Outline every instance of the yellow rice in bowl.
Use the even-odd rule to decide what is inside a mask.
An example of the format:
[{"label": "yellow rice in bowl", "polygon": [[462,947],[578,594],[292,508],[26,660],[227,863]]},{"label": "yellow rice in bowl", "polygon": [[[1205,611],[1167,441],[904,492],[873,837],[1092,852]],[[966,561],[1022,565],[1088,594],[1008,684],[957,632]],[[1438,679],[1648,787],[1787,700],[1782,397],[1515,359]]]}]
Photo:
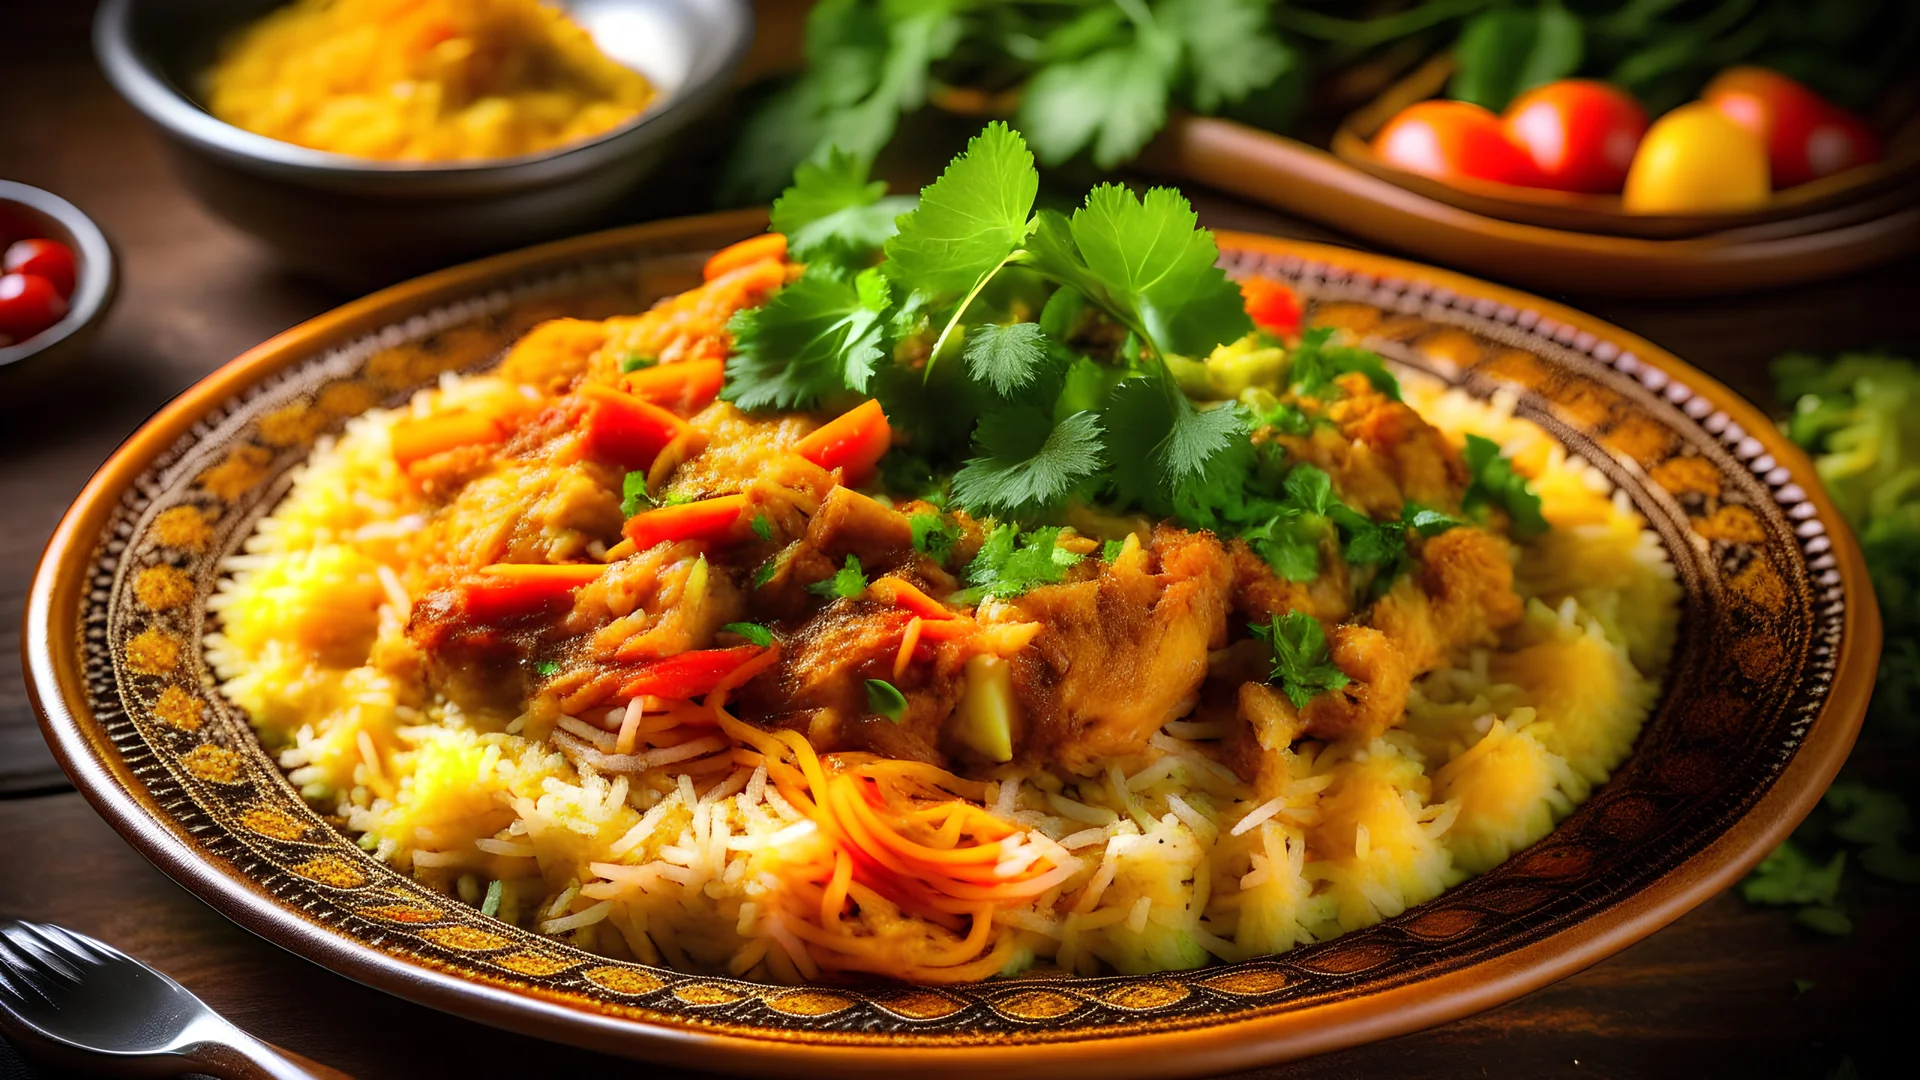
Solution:
[{"label": "yellow rice in bowl", "polygon": [[599,135],[636,117],[657,94],[644,76],[606,56],[563,11],[532,0],[297,0],[237,34],[206,79],[211,113],[245,130],[317,150],[379,160],[433,162],[506,157],[534,153]]}]

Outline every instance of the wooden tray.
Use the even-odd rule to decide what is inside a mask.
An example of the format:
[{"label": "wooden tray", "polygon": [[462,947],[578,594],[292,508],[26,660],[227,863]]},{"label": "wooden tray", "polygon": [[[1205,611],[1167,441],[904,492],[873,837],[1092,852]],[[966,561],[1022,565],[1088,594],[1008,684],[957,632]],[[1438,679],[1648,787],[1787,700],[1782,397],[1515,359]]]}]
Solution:
[{"label": "wooden tray", "polygon": [[1920,111],[1906,109],[1898,122],[1882,126],[1887,154],[1882,161],[1776,192],[1766,205],[1749,211],[1689,214],[1636,214],[1625,212],[1619,195],[1575,193],[1468,179],[1448,183],[1381,163],[1370,142],[1392,117],[1410,104],[1440,95],[1454,67],[1451,57],[1443,54],[1429,61],[1350,116],[1339,126],[1331,142],[1335,155],[1358,168],[1440,202],[1486,216],[1553,229],[1658,239],[1689,238],[1771,224],[1791,232],[1816,232],[1838,227],[1839,220],[1871,221],[1883,196],[1896,195],[1908,201],[1920,201]]},{"label": "wooden tray", "polygon": [[1197,182],[1345,231],[1365,241],[1536,289],[1619,296],[1704,296],[1778,287],[1835,276],[1876,265],[1920,249],[1920,209],[1912,184],[1780,220],[1754,222],[1700,236],[1664,239],[1572,230],[1515,220],[1462,206],[1373,174],[1324,150],[1231,121],[1185,115],[1175,116],[1138,162],[1144,170],[1186,182]]}]

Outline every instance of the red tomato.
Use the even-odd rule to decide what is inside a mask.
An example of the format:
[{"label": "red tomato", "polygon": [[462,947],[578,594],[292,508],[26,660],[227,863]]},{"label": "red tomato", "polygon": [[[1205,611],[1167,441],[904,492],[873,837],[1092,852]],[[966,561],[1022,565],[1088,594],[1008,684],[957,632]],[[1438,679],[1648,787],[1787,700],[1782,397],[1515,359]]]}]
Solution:
[{"label": "red tomato", "polygon": [[1730,119],[1765,140],[1773,188],[1789,187],[1879,160],[1882,153],[1878,138],[1858,117],[1829,103],[1798,82],[1770,70],[1754,67],[1735,67],[1722,72],[1707,87],[1701,96]]},{"label": "red tomato", "polygon": [[22,239],[5,248],[4,256],[0,256],[0,272],[38,275],[50,281],[63,298],[70,297],[75,286],[76,272],[74,256],[67,246],[57,241],[48,239]]},{"label": "red tomato", "polygon": [[1565,79],[1523,93],[1508,108],[1501,122],[1507,138],[1528,155],[1541,174],[1540,186],[1567,191],[1610,193],[1620,191],[1648,122],[1645,111],[1631,95],[1611,85],[1591,80]]},{"label": "red tomato", "polygon": [[67,303],[50,281],[37,275],[10,273],[0,277],[0,333],[21,339],[34,335],[58,322],[67,310]]},{"label": "red tomato", "polygon": [[1504,136],[1499,118],[1481,106],[1461,101],[1431,100],[1414,103],[1395,116],[1374,139],[1373,147],[1382,161],[1397,168],[1445,180],[1464,177],[1510,184],[1535,185],[1541,179],[1530,158]]}]

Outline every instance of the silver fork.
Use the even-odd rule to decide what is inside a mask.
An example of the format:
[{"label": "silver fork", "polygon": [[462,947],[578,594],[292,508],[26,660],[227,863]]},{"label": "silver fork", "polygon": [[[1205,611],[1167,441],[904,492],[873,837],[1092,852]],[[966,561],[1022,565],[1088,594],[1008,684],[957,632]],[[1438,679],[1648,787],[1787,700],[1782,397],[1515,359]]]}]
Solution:
[{"label": "silver fork", "polygon": [[53,1062],[80,1069],[110,1069],[126,1075],[161,1076],[202,1073],[228,1080],[344,1080],[343,1075],[271,1046],[243,1032],[166,975],[91,937],[53,925],[0,919],[0,1030],[24,1049],[37,1049]]}]

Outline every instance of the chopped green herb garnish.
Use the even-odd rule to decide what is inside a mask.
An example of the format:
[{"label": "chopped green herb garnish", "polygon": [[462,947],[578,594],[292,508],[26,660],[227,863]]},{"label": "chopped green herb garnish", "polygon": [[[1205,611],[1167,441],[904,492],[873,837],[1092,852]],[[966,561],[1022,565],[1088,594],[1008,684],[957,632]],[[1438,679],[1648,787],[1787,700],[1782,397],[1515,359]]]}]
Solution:
[{"label": "chopped green herb garnish", "polygon": [[865,683],[867,700],[870,711],[886,718],[897,724],[903,720],[909,703],[900,690],[887,681],[878,679],[868,679]]},{"label": "chopped green herb garnish", "polygon": [[660,500],[658,505],[665,507],[676,506],[698,501],[699,496],[692,492],[686,491],[670,492]]},{"label": "chopped green herb garnish", "polygon": [[1815,904],[1831,907],[1835,901],[1846,862],[1846,852],[1839,851],[1823,865],[1815,863],[1794,840],[1788,840],[1768,855],[1742,883],[1739,890],[1748,903],[1774,905],[1796,905]]},{"label": "chopped green herb garnish", "polygon": [[1374,574],[1364,596],[1370,600],[1385,593],[1399,577],[1411,567],[1411,556],[1407,542],[1409,532],[1428,538],[1466,523],[1447,514],[1408,502],[1398,520],[1376,521],[1342,503],[1332,504],[1329,514],[1344,535],[1343,554],[1350,566],[1356,569],[1374,568]]},{"label": "chopped green herb garnish", "polygon": [[752,580],[753,588],[758,589],[770,583],[790,558],[796,549],[798,540],[776,553],[756,568]]},{"label": "chopped green herb garnish", "polygon": [[1509,513],[1515,538],[1525,540],[1544,534],[1549,527],[1542,513],[1541,500],[1525,477],[1513,470],[1510,460],[1503,456],[1497,443],[1477,435],[1467,435],[1464,456],[1471,478],[1462,503],[1464,509],[1471,510],[1486,506],[1498,506]]},{"label": "chopped green herb garnish", "polygon": [[647,357],[639,354],[629,353],[621,358],[618,366],[621,373],[630,373],[648,367],[654,366],[658,362],[656,358]]},{"label": "chopped green herb garnish", "polygon": [[1123,540],[1106,540],[1102,545],[1100,557],[1102,561],[1110,563],[1117,559],[1124,549],[1125,544]]},{"label": "chopped green herb garnish", "polygon": [[1381,358],[1370,350],[1354,346],[1330,345],[1333,327],[1315,327],[1304,332],[1298,345],[1288,354],[1291,365],[1289,383],[1296,392],[1307,397],[1323,398],[1337,389],[1334,382],[1339,376],[1351,373],[1363,373],[1375,390],[1395,401],[1402,400],[1397,379],[1387,371]]},{"label": "chopped green herb garnish", "polygon": [[498,915],[502,899],[504,883],[501,879],[495,879],[489,883],[487,890],[480,909],[481,913],[486,916],[491,917]]},{"label": "chopped green herb garnish", "polygon": [[1305,436],[1311,433],[1313,420],[1302,410],[1290,402],[1279,402],[1270,407],[1257,413],[1254,421],[1257,426],[1269,427],[1282,434],[1294,436]]},{"label": "chopped green herb garnish", "polygon": [[1250,624],[1249,628],[1255,637],[1268,643],[1273,653],[1271,681],[1278,684],[1296,708],[1305,708],[1318,694],[1343,688],[1352,680],[1331,659],[1324,629],[1318,620],[1303,612],[1294,611],[1283,615],[1273,615],[1267,624]]},{"label": "chopped green herb garnish", "polygon": [[927,555],[943,565],[962,535],[957,523],[940,513],[922,511],[908,515],[912,543],[915,549]]},{"label": "chopped green herb garnish", "polygon": [[630,471],[623,477],[621,511],[624,516],[630,518],[657,505],[648,493],[647,476],[644,471]]},{"label": "chopped green herb garnish", "polygon": [[770,629],[761,624],[749,622],[736,622],[723,625],[720,630],[742,637],[755,646],[766,647],[772,645],[774,637]]},{"label": "chopped green herb garnish", "polygon": [[534,673],[542,678],[549,678],[558,673],[561,666],[557,662],[547,660],[536,662],[533,666]]},{"label": "chopped green herb garnish", "polygon": [[857,598],[865,592],[868,583],[857,557],[849,553],[843,566],[832,577],[807,585],[807,591],[815,595],[831,598]]},{"label": "chopped green herb garnish", "polygon": [[771,521],[763,511],[755,515],[750,526],[755,535],[764,540],[771,540],[773,536],[773,529]]},{"label": "chopped green herb garnish", "polygon": [[1059,548],[1057,543],[1061,529],[1054,527],[1039,528],[1022,535],[1014,525],[1001,524],[989,533],[979,552],[966,569],[966,578],[971,588],[959,595],[968,602],[977,602],[980,598],[1017,596],[1036,586],[1063,581],[1067,570],[1082,560],[1081,555]]}]

